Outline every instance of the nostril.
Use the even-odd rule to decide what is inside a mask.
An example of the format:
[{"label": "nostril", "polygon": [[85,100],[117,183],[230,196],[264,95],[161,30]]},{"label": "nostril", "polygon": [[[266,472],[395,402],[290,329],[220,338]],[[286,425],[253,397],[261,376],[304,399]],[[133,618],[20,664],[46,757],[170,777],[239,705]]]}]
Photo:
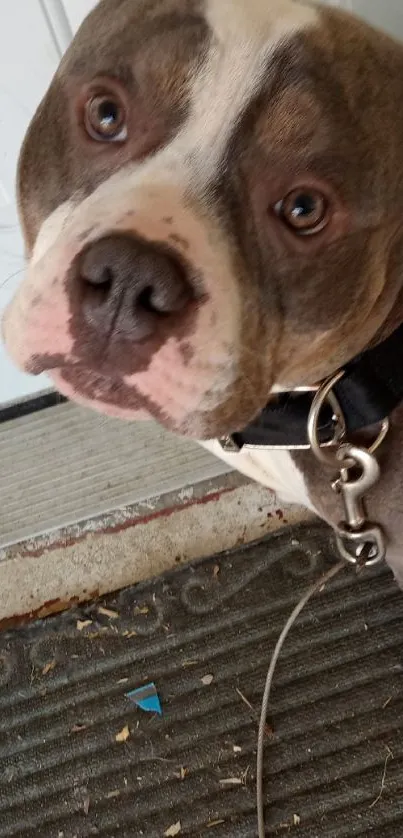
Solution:
[{"label": "nostril", "polygon": [[89,278],[89,282],[96,285],[108,286],[109,288],[113,285],[114,275],[113,270],[109,267],[105,265],[99,275],[93,278],[94,279]]},{"label": "nostril", "polygon": [[169,315],[174,314],[182,310],[191,300],[193,296],[191,289],[183,273],[181,266],[171,261],[166,260],[163,270],[159,270],[154,278],[154,282],[148,282],[144,288],[138,290],[134,304],[137,311],[142,311],[156,315],[163,318]]},{"label": "nostril", "polygon": [[139,294],[137,299],[134,304],[136,308],[140,308],[146,312],[159,314],[163,313],[158,310],[153,302],[152,296],[153,298],[154,289],[152,285],[148,285]]},{"label": "nostril", "polygon": [[178,259],[171,255],[165,254],[159,254],[158,258],[154,256],[154,265],[152,279],[146,286],[146,303],[148,310],[160,316],[174,314],[186,308],[194,297],[193,289],[189,283],[186,271]]},{"label": "nostril", "polygon": [[98,266],[93,266],[93,270],[86,270],[84,265],[81,271],[81,279],[84,284],[90,287],[99,288],[109,291],[113,285],[114,277],[113,269],[106,265]]}]

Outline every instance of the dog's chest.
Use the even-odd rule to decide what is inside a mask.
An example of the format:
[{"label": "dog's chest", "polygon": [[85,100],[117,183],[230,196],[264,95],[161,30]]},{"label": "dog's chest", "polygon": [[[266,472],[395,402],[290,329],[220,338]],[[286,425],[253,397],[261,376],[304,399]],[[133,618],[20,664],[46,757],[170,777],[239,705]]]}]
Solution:
[{"label": "dog's chest", "polygon": [[241,472],[251,479],[273,490],[280,500],[286,503],[298,504],[315,511],[309,495],[308,489],[302,472],[297,466],[291,454],[287,450],[273,449],[259,449],[245,448],[236,454],[224,451],[219,442],[215,441],[204,442],[201,444],[218,457],[226,462],[233,468]]}]

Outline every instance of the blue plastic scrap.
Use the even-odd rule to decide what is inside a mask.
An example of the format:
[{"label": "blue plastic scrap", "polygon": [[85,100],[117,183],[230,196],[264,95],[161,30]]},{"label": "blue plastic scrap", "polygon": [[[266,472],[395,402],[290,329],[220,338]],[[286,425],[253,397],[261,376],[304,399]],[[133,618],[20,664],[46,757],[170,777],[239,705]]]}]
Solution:
[{"label": "blue plastic scrap", "polygon": [[126,697],[142,710],[151,713],[157,713],[158,715],[162,715],[162,709],[159,697],[155,684],[152,682],[142,687],[137,688],[127,693]]}]

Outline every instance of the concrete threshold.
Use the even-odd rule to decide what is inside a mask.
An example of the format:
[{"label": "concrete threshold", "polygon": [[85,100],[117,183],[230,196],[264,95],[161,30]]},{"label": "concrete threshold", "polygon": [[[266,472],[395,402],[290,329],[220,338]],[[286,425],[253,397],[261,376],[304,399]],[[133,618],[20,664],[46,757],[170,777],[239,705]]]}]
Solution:
[{"label": "concrete threshold", "polygon": [[0,552],[0,620],[3,625],[60,611],[72,605],[154,577],[177,565],[244,545],[282,527],[307,520],[307,514],[296,507],[281,507],[272,492],[233,473],[137,503],[4,549]]},{"label": "concrete threshold", "polygon": [[205,557],[248,543],[284,526],[307,520],[309,516],[302,509],[282,507],[270,491],[249,481],[193,443],[181,440],[152,423],[131,424],[111,421],[71,404],[62,404],[0,425],[0,509],[0,620],[3,624],[47,615],[81,602],[154,577],[179,564]]}]

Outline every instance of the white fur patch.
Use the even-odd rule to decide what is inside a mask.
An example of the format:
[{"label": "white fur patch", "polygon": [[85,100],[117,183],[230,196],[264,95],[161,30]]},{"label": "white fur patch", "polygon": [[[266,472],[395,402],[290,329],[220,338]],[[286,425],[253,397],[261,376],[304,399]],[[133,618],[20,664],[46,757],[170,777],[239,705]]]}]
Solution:
[{"label": "white fur patch", "polygon": [[217,440],[206,442],[201,442],[202,446],[237,470],[244,474],[251,479],[273,490],[281,501],[302,506],[315,512],[315,508],[312,504],[302,472],[298,469],[290,453],[285,450],[279,450],[251,449],[245,448],[238,453],[225,452]]},{"label": "white fur patch", "polygon": [[45,221],[42,225],[37,236],[30,262],[30,268],[34,267],[56,242],[63,232],[74,209],[75,204],[71,201],[66,201],[57,208]]},{"label": "white fur patch", "polygon": [[244,108],[261,87],[270,57],[279,45],[301,30],[315,25],[318,21],[318,14],[313,8],[288,0],[216,0],[207,0],[206,17],[213,33],[212,43],[207,59],[193,80],[191,99],[192,105],[188,121],[177,140],[196,156],[197,174],[202,179],[210,176],[221,159],[232,132]]}]

